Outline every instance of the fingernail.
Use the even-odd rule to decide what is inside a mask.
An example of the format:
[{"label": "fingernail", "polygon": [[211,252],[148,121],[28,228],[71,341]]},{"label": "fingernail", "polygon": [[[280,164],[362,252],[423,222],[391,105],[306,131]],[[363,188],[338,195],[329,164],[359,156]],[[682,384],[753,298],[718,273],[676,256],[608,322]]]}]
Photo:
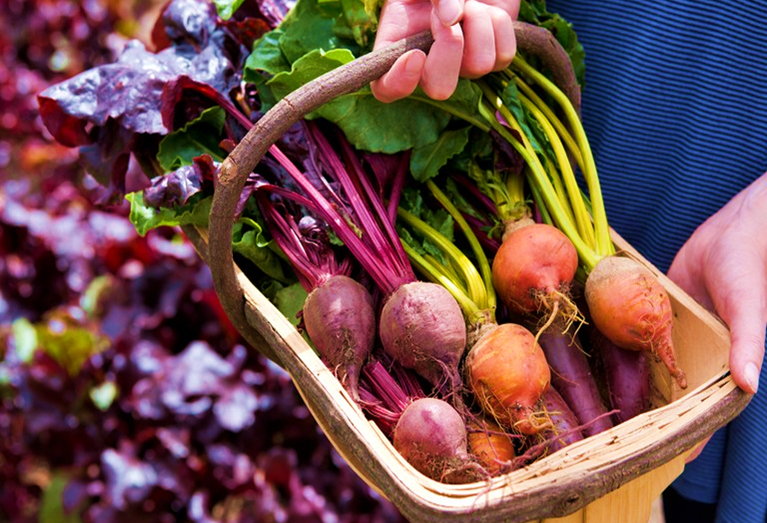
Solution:
[{"label": "fingernail", "polygon": [[405,72],[409,74],[416,74],[420,75],[422,65],[422,61],[419,56],[416,55],[415,51],[406,57],[404,67]]},{"label": "fingernail", "polygon": [[451,26],[457,23],[462,13],[462,8],[460,0],[441,0],[438,5],[438,9],[437,13],[441,22],[446,26]]},{"label": "fingernail", "polygon": [[755,394],[758,388],[759,372],[756,365],[752,362],[749,362],[746,366],[744,373],[745,380],[752,391],[753,391]]}]

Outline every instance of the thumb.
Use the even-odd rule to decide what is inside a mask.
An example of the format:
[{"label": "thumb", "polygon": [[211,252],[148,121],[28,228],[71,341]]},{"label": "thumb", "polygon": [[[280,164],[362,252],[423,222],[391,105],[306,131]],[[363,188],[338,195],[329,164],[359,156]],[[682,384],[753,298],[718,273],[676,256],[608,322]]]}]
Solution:
[{"label": "thumb", "polygon": [[[731,337],[730,366],[732,376],[737,385],[747,392],[756,394],[764,354],[765,334],[765,321],[759,318],[756,308],[746,309],[749,300],[744,297],[743,302],[736,307],[744,309],[729,314],[722,313],[723,319],[730,325]],[[729,320],[724,316],[732,316]]]},{"label": "thumb", "polygon": [[765,333],[767,322],[767,305],[765,298],[765,289],[767,289],[767,276],[763,266],[755,270],[746,270],[744,266],[739,274],[733,277],[726,292],[720,296],[714,296],[717,312],[729,327],[731,334],[730,368],[733,379],[739,387],[750,393],[757,393],[760,371],[764,355]]},{"label": "thumb", "polygon": [[433,8],[439,20],[444,26],[449,27],[459,22],[463,18],[464,8],[464,0],[432,0]]}]

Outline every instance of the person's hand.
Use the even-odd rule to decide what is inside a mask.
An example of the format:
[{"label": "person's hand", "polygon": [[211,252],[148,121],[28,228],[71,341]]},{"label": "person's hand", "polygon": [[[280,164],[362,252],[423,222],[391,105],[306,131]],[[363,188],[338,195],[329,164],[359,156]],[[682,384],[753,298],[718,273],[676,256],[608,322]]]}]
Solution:
[{"label": "person's hand", "polygon": [[[708,309],[714,312],[728,325],[731,335],[731,347],[729,361],[732,378],[738,386],[748,393],[756,393],[763,360],[767,317],[767,173],[765,173],[701,225],[677,253],[667,275],[692,297]],[[708,440],[704,440],[687,458],[688,462],[699,455]]]},{"label": "person's hand", "polygon": [[390,102],[409,96],[419,85],[428,96],[437,100],[447,99],[455,90],[459,77],[476,78],[507,67],[511,62],[516,51],[513,22],[517,18],[520,0],[387,0],[382,10],[374,48],[378,49],[406,37],[430,29],[435,40],[428,54],[418,50],[410,51],[401,56],[384,76],[371,84],[374,96],[382,102]]}]

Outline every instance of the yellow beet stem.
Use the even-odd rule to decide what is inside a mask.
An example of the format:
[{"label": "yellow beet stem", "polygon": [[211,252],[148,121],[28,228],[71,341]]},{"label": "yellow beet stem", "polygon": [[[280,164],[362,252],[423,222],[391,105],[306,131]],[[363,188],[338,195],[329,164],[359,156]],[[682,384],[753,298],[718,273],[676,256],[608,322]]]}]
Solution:
[{"label": "yellow beet stem", "polygon": [[[483,283],[482,288],[484,292],[484,298],[481,302],[476,300],[480,306],[490,309],[495,309],[496,305],[496,297],[492,281],[492,272],[490,264],[481,245],[469,225],[455,206],[449,199],[437,186],[431,179],[426,182],[428,188],[439,202],[450,214],[461,229],[469,242],[477,262]],[[469,263],[468,265],[475,271],[475,266]]]},{"label": "yellow beet stem", "polygon": [[466,291],[457,285],[442,271],[436,268],[436,266],[428,261],[411,247],[407,243],[403,242],[403,247],[407,255],[416,269],[430,281],[444,286],[456,300],[464,313],[467,317],[471,314],[476,314],[479,310],[474,302],[469,297]]},{"label": "yellow beet stem", "polygon": [[505,185],[506,191],[509,196],[510,202],[514,202],[514,208],[524,207],[523,213],[519,213],[521,218],[528,210],[527,202],[525,200],[525,177],[518,174],[510,174],[506,176]]},{"label": "yellow beet stem", "polygon": [[530,86],[519,77],[507,70],[510,75],[519,89],[544,115],[545,119],[549,121],[556,131],[567,150],[572,156],[579,168],[583,171],[584,167],[583,158],[575,140],[562,122],[551,109]]},{"label": "yellow beet stem", "polygon": [[[482,278],[476,268],[471,262],[455,245],[451,243],[440,233],[411,213],[400,207],[398,211],[398,216],[438,245],[441,250],[461,272],[461,280],[466,283],[466,287],[463,291],[445,272],[437,268],[405,242],[402,242],[408,257],[418,270],[433,282],[443,285],[457,300],[467,319],[476,317],[479,312],[488,309],[489,302],[487,289]],[[495,298],[493,293],[493,304]]]},{"label": "yellow beet stem", "polygon": [[533,198],[540,213],[543,222],[550,225],[555,225],[553,220],[549,213],[547,208],[538,189],[536,185],[531,183],[530,187]]},{"label": "yellow beet stem", "polygon": [[541,73],[533,68],[517,55],[511,65],[512,68],[517,70],[529,77],[557,102],[563,110],[570,126],[583,158],[583,176],[589,191],[591,202],[596,238],[596,261],[601,258],[614,252],[614,247],[612,243],[598,176],[592,152],[579,116],[567,97],[560,89]]},{"label": "yellow beet stem", "polygon": [[[494,129],[515,148],[529,167],[529,175],[540,192],[543,201],[557,226],[569,237],[575,246],[583,263],[590,270],[602,258],[588,245],[581,239],[574,224],[560,204],[558,197],[552,183],[521,129],[516,121],[507,110],[508,123],[514,130],[518,132],[527,146],[522,144],[502,125],[498,122],[491,110],[487,108],[484,104],[480,104],[479,109]],[[493,110],[502,107],[502,101],[485,85],[480,83],[486,96],[493,105]]]},{"label": "yellow beet stem", "polygon": [[[558,173],[555,162],[547,155],[541,154],[545,168],[556,194],[562,210],[566,215],[569,221],[575,225],[577,231],[579,229],[576,218],[570,203],[567,191],[562,183],[562,180]],[[583,235],[579,237],[583,239]]]},{"label": "yellow beet stem", "polygon": [[440,274],[449,279],[464,292],[468,293],[469,292],[462,278],[456,269],[454,262],[450,261],[446,264],[442,261],[438,260],[435,256],[428,254],[423,254],[423,259],[431,265],[438,274]]},{"label": "yellow beet stem", "polygon": [[558,134],[551,123],[533,102],[524,95],[520,95],[520,100],[525,107],[541,127],[553,149],[561,178],[567,190],[568,200],[574,216],[574,220],[581,236],[586,243],[596,248],[594,233],[594,225],[584,203],[583,198],[567,154]]},{"label": "yellow beet stem", "polygon": [[465,112],[455,109],[454,106],[448,103],[444,103],[429,97],[419,91],[417,91],[408,97],[408,100],[415,100],[435,107],[451,115],[461,119],[483,131],[484,132],[490,132],[490,126],[485,122],[476,119]]}]

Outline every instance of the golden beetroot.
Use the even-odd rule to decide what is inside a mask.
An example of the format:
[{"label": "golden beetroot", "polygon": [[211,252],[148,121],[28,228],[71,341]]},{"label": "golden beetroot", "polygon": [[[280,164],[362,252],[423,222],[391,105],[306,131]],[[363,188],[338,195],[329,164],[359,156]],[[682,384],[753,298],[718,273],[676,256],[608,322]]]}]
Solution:
[{"label": "golden beetroot", "polygon": [[501,426],[489,419],[476,419],[468,422],[468,451],[490,475],[494,476],[511,469],[514,465],[513,460],[517,456],[512,435],[506,432]]},{"label": "golden beetroot", "polygon": [[517,228],[505,237],[493,260],[492,267],[493,284],[500,299],[510,310],[520,313],[549,312],[562,308],[575,309],[569,297],[569,289],[578,267],[578,254],[570,239],[556,227],[541,223],[534,223]]},{"label": "golden beetroot", "polygon": [[591,272],[586,282],[585,295],[594,324],[609,340],[619,347],[625,349],[649,351],[664,363],[670,374],[682,389],[687,387],[686,375],[677,365],[672,337],[673,313],[669,296],[652,272],[634,259],[617,256],[609,256],[600,261]]},{"label": "golden beetroot", "polygon": [[531,435],[547,427],[548,422],[541,404],[541,398],[550,385],[551,377],[550,370],[542,349],[535,340],[535,336],[526,328],[518,324],[508,323],[499,325],[485,334],[468,353],[465,363],[466,383],[470,388],[484,412],[504,426],[514,429],[523,434]]}]

